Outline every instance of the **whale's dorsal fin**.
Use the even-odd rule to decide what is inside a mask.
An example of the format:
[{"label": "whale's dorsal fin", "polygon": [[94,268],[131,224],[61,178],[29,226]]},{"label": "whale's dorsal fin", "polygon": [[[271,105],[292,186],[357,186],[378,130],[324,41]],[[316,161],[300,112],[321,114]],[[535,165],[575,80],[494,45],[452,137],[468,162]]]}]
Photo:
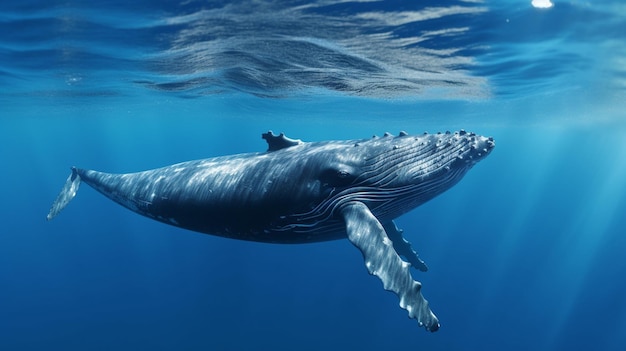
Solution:
[{"label": "whale's dorsal fin", "polygon": [[439,329],[439,323],[437,318],[430,309],[427,301],[421,293],[421,284],[413,279],[410,273],[410,264],[403,261],[394,249],[393,244],[387,235],[383,227],[365,204],[357,201],[350,201],[340,210],[345,222],[348,238],[362,253],[369,273],[378,277],[382,282],[385,290],[394,292],[400,298],[400,307],[407,310],[410,318],[416,319],[420,325],[433,332]]},{"label": "whale's dorsal fin", "polygon": [[286,148],[297,145],[302,144],[302,141],[298,139],[293,139],[286,137],[284,133],[280,133],[279,135],[275,135],[271,130],[266,133],[262,133],[262,138],[266,140],[268,144],[268,151],[274,151]]}]

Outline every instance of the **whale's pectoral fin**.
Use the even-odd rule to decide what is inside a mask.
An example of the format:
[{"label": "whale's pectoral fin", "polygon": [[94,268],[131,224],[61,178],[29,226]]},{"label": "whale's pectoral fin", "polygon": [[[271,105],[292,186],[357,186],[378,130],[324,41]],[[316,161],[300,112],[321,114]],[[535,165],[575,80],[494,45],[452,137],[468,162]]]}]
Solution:
[{"label": "whale's pectoral fin", "polygon": [[348,238],[362,253],[369,273],[378,277],[382,282],[385,289],[393,292],[400,298],[400,307],[407,310],[410,318],[416,319],[420,325],[431,331],[439,330],[439,323],[437,318],[430,309],[427,300],[421,295],[421,283],[414,281],[410,274],[410,264],[403,261],[394,249],[392,243],[381,224],[364,203],[353,201],[348,203],[342,208],[341,213],[345,221]]},{"label": "whale's pectoral fin", "polygon": [[81,179],[76,168],[72,167],[72,172],[67,179],[65,184],[61,191],[55,200],[47,216],[47,220],[50,220],[56,216],[59,212],[65,208],[68,204],[75,196],[77,191],[78,191]]},{"label": "whale's pectoral fin", "polygon": [[403,230],[398,228],[396,224],[392,221],[386,223],[384,223],[383,226],[387,235],[391,240],[393,242],[393,246],[395,250],[399,255],[407,260],[412,266],[421,271],[426,272],[428,268],[424,261],[420,259],[416,251],[412,247],[410,242],[403,237]]}]

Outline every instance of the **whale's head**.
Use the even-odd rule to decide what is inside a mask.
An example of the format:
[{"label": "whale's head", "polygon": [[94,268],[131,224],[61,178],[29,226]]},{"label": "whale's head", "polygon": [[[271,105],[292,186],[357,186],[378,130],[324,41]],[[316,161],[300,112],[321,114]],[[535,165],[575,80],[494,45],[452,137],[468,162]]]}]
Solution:
[{"label": "whale's head", "polygon": [[493,138],[466,132],[462,130],[454,133],[449,132],[414,136],[403,132],[396,136],[386,134],[381,137],[357,141],[345,148],[344,152],[336,153],[335,160],[321,177],[323,183],[333,189],[333,202],[338,205],[351,201],[359,201],[365,203],[380,220],[391,220],[433,198],[456,184],[475,164],[489,155],[495,146]]},{"label": "whale's head", "polygon": [[258,184],[239,198],[246,198],[246,205],[272,202],[272,207],[257,205],[253,211],[263,213],[263,218],[272,218],[270,225],[274,233],[286,233],[282,238],[275,234],[276,242],[294,242],[291,231],[306,235],[306,241],[325,240],[339,232],[343,225],[342,221],[335,221],[344,206],[353,202],[364,203],[381,223],[386,223],[415,208],[447,190],[457,183],[475,164],[489,155],[495,146],[494,139],[462,131],[431,134],[412,135],[402,132],[396,136],[387,133],[383,136],[359,140],[314,142],[306,143],[270,133],[264,134],[269,144],[269,152],[255,159],[262,171],[249,173],[245,184]]}]

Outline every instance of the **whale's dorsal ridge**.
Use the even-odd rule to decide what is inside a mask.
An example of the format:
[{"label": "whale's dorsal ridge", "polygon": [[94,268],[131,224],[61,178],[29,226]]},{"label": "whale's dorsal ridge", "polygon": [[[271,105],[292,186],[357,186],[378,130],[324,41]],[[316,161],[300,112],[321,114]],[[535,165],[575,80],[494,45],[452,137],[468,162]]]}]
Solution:
[{"label": "whale's dorsal ridge", "polygon": [[262,138],[265,139],[268,144],[268,152],[274,151],[282,149],[301,144],[304,143],[298,139],[293,139],[286,137],[284,133],[280,133],[279,135],[275,135],[271,130],[266,133],[262,133]]}]

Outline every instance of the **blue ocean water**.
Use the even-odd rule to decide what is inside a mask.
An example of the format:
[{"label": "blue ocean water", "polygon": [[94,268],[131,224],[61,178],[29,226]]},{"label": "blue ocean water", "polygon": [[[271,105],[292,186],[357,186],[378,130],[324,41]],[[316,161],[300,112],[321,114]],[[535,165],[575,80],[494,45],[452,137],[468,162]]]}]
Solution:
[{"label": "blue ocean water", "polygon": [[[311,350],[412,348],[430,350],[624,350],[626,346],[626,230],[626,7],[619,1],[278,1],[24,1],[0,3],[0,153],[2,189],[0,244],[0,350]],[[396,221],[431,269],[416,276],[442,327],[436,334],[425,332],[399,308],[397,298],[366,272],[361,255],[347,240],[305,245],[274,245],[236,241],[185,231],[138,216],[85,187],[57,219],[46,223],[45,216],[73,165],[110,172],[134,172],[187,160],[266,149],[260,134],[270,129],[305,141],[362,138],[385,133],[457,130],[462,128],[494,137],[498,147],[454,188]]]}]

